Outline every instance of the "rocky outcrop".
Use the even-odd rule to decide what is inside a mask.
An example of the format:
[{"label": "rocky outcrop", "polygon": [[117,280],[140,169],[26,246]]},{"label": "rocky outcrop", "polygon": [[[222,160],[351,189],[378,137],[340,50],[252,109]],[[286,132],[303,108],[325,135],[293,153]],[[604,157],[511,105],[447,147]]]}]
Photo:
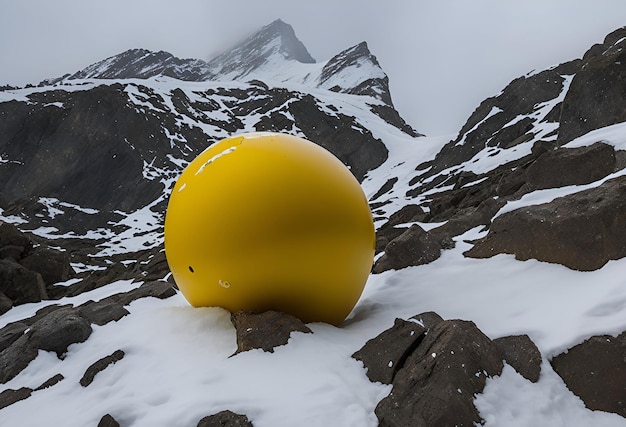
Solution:
[{"label": "rocky outcrop", "polygon": [[551,202],[542,204],[529,206],[505,213],[495,218],[486,237],[476,242],[473,248],[465,252],[466,256],[478,258],[490,257],[500,253],[514,254],[517,260],[533,259],[561,264],[575,270],[588,271],[600,268],[610,260],[618,259],[626,256],[626,230],[623,225],[626,221],[626,177],[622,176],[607,181],[600,186],[555,199]]},{"label": "rocky outcrop", "polygon": [[238,414],[228,410],[225,410],[213,415],[208,416],[201,419],[196,427],[253,427],[253,425],[245,415]]},{"label": "rocky outcrop", "polygon": [[36,358],[39,350],[55,352],[60,359],[67,351],[69,345],[83,342],[90,336],[92,329],[88,321],[79,316],[74,309],[64,308],[56,310],[37,321],[4,350],[0,354],[0,383],[5,383],[14,377],[25,368],[30,362]]},{"label": "rocky outcrop", "polygon": [[540,351],[528,335],[517,335],[498,338],[493,341],[506,363],[513,367],[517,372],[531,382],[537,382],[540,378],[542,357]]},{"label": "rocky outcrop", "polygon": [[472,426],[482,421],[473,403],[474,396],[482,392],[486,378],[499,375],[503,367],[503,358],[497,346],[471,322],[456,320],[443,320],[434,313],[424,313],[406,321],[398,319],[392,327],[366,343],[364,347],[352,356],[363,362],[370,380],[393,384],[392,392],[378,404],[375,411],[381,426]]},{"label": "rocky outcrop", "polygon": [[624,78],[626,63],[626,26],[607,35],[603,43],[595,45],[584,54],[580,69],[576,74],[565,97],[561,111],[558,143],[563,144],[594,129],[626,121],[626,82]]},{"label": "rocky outcrop", "polygon": [[581,399],[589,409],[610,412],[626,417],[626,357],[626,330],[616,337],[607,335],[595,336],[554,357],[550,362],[553,368],[563,379],[568,388]]},{"label": "rocky outcrop", "polygon": [[292,332],[313,333],[302,321],[291,315],[275,311],[268,311],[261,313],[241,312],[231,313],[231,321],[236,329],[237,347],[235,354],[254,349],[261,349],[266,352],[273,352],[275,347],[287,344]]}]

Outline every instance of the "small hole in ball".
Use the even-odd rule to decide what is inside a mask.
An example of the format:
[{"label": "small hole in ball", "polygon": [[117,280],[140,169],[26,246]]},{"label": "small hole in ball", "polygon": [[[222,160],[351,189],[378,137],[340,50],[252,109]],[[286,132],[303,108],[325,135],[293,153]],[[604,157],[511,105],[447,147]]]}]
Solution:
[{"label": "small hole in ball", "polygon": [[190,272],[194,273],[194,268],[193,270],[192,266],[188,266]]}]

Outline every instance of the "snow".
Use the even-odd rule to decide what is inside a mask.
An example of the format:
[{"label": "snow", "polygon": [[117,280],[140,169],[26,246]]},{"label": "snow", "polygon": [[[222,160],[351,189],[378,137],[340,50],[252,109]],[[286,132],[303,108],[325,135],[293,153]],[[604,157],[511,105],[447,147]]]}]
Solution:
[{"label": "snow", "polygon": [[[368,340],[392,325],[395,317],[407,318],[425,311],[435,311],[444,317],[472,320],[491,338],[527,332],[536,343],[546,359],[595,334],[616,334],[626,328],[626,260],[612,261],[596,272],[580,273],[561,266],[533,261],[520,262],[505,254],[484,260],[463,258],[462,252],[470,247],[463,240],[478,237],[476,229],[457,239],[457,247],[430,264],[371,276],[362,297],[349,319],[340,327],[317,323],[309,324],[313,334],[293,333],[289,343],[268,354],[258,349],[230,357],[236,349],[235,334],[226,311],[219,308],[191,308],[180,294],[165,300],[141,299],[128,306],[131,315],[95,329],[86,343],[72,345],[63,361],[44,351],[28,368],[3,387],[7,388],[36,387],[59,372],[66,378],[61,383],[1,410],[6,425],[37,426],[41,419],[41,408],[45,408],[46,420],[51,424],[73,426],[96,425],[102,415],[109,413],[123,425],[141,426],[164,425],[195,425],[201,417],[226,409],[246,414],[257,427],[284,425],[327,426],[377,426],[373,409],[390,391],[390,386],[369,382],[361,363],[349,357]],[[626,426],[626,420],[615,415],[587,410],[563,384],[544,359],[541,380],[533,385],[507,367],[500,377],[489,379],[484,393],[476,397],[476,404],[488,425]],[[86,389],[77,384],[88,365],[118,349],[125,351],[124,359],[100,372]],[[57,301],[77,305],[89,299],[97,300],[141,284],[122,281],[82,295]],[[46,303],[35,303],[16,307],[1,317],[2,325],[35,312]]]}]

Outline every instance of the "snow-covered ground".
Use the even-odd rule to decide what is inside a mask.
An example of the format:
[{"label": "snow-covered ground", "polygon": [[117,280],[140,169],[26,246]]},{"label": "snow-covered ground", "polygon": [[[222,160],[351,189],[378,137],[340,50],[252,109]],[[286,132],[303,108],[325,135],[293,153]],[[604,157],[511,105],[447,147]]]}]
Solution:
[{"label": "snow-covered ground", "polygon": [[[463,258],[462,252],[470,246],[461,239],[477,237],[474,230],[457,240],[457,247],[430,264],[371,276],[356,308],[342,327],[310,323],[313,334],[294,333],[288,344],[271,353],[255,350],[229,357],[236,350],[235,331],[225,310],[218,308],[191,308],[180,294],[167,300],[141,299],[129,305],[130,315],[104,326],[94,326],[94,332],[86,343],[72,345],[62,362],[52,353],[42,352],[30,366],[2,388],[36,387],[59,372],[66,379],[47,390],[34,392],[30,398],[1,410],[2,425],[38,426],[43,418],[52,425],[79,426],[96,425],[104,413],[111,413],[123,426],[194,426],[201,417],[226,409],[246,414],[256,426],[376,426],[375,405],[390,392],[390,386],[370,383],[360,362],[349,357],[369,339],[392,325],[396,317],[406,318],[425,311],[436,311],[445,318],[471,319],[491,338],[526,332],[535,341],[546,359],[594,334],[616,334],[626,328],[626,259],[610,262],[600,271],[581,273],[556,265],[531,261],[521,262],[506,254],[483,260]],[[567,388],[545,360],[540,381],[533,385],[507,366],[501,376],[489,380],[484,393],[475,402],[488,426],[626,426],[626,419],[613,414],[590,411]],[[92,384],[84,389],[78,382],[89,365],[118,349],[125,351],[126,357],[98,374]],[[122,282],[59,302],[76,304],[138,285]],[[34,312],[45,303],[18,306],[0,318],[0,326]]]}]

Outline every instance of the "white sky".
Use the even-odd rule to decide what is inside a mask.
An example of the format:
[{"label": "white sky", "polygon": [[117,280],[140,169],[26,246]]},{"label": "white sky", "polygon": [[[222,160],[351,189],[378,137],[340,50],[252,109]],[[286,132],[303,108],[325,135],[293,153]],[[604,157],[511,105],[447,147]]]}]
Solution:
[{"label": "white sky", "polygon": [[280,18],[294,27],[297,35],[317,61],[324,61],[344,49],[365,40],[390,78],[393,99],[402,116],[420,132],[432,135],[457,132],[474,109],[483,99],[496,94],[511,80],[535,68],[543,68],[581,56],[594,43],[601,42],[606,34],[626,24],[626,0],[437,0],[314,0],[106,0],[0,0],[0,84],[24,84],[77,71],[93,63],[131,48],[143,48],[167,51],[179,57],[208,59],[275,19]]}]

